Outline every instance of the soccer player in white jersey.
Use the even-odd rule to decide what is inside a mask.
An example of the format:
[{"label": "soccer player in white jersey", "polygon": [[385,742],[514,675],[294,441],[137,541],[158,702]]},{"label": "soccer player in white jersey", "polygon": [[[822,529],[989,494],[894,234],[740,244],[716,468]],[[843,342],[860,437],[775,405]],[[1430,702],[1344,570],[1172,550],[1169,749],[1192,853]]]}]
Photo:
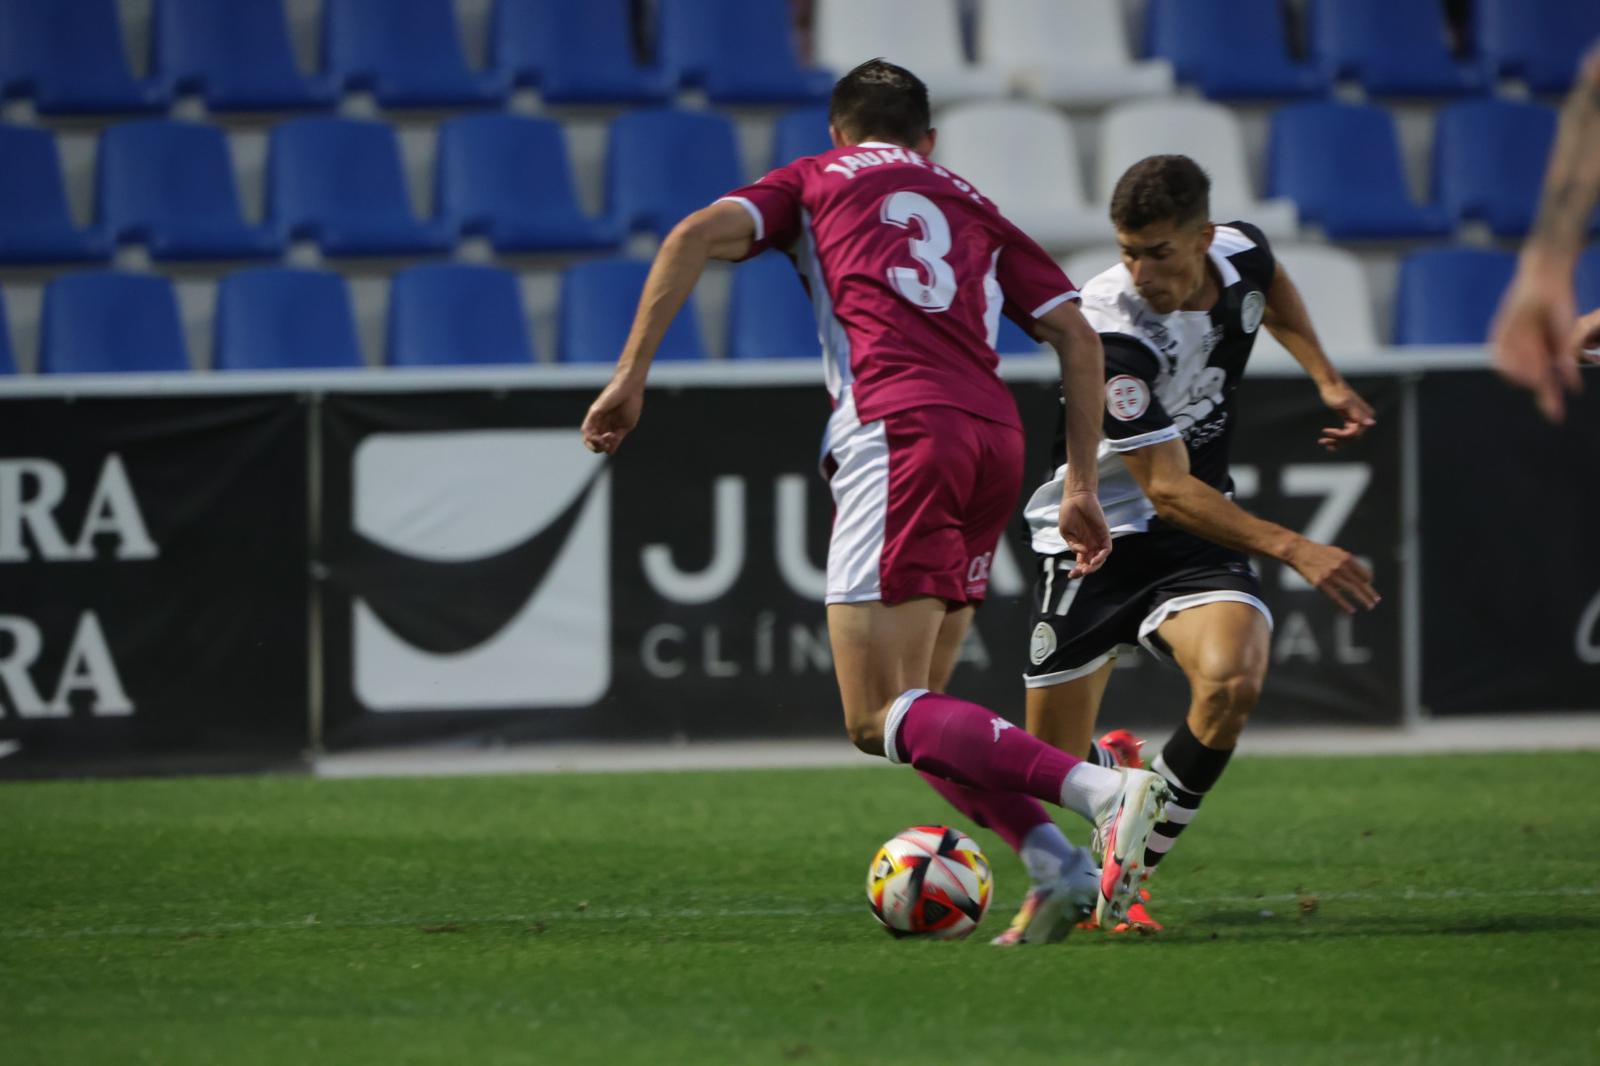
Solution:
[{"label": "soccer player in white jersey", "polygon": [[[952,804],[1016,848],[1041,886],[1032,919],[1016,940],[1059,940],[1086,909],[1109,928],[1136,898],[1143,848],[1165,805],[1166,786],[1154,773],[1110,770],[1058,750],[991,712],[943,693],[976,606],[987,593],[989,562],[1022,488],[1023,440],[1015,402],[998,375],[994,346],[1000,313],[1006,313],[1059,353],[1066,387],[1065,448],[1079,463],[1057,494],[1053,528],[1079,555],[1069,572],[1084,576],[1101,566],[1112,544],[1095,491],[1102,366],[1099,340],[1078,309],[1076,289],[1042,249],[1013,226],[971,185],[928,158],[934,144],[926,87],[908,70],[874,59],[838,81],[829,108],[834,150],[788,164],[688,217],[671,232],[655,259],[615,373],[584,419],[583,436],[590,449],[612,453],[639,420],[648,368],[659,341],[711,258],[738,261],[775,246],[793,258],[816,309],[833,412],[823,438],[823,465],[837,507],[827,562],[827,617],[847,732],[861,751],[913,766]],[[1086,851],[1068,844],[1040,800],[1074,809],[1115,839],[1100,870]]]},{"label": "soccer player in white jersey", "polygon": [[[1232,501],[1228,464],[1235,392],[1259,328],[1268,328],[1305,369],[1340,424],[1322,430],[1319,444],[1335,450],[1374,424],[1372,410],[1329,364],[1296,288],[1256,228],[1244,222],[1213,224],[1208,217],[1209,179],[1185,156],[1154,156],[1131,166],[1116,185],[1110,209],[1122,260],[1083,287],[1083,314],[1100,334],[1105,351],[1104,438],[1099,448],[1100,497],[1117,546],[1105,566],[1092,574],[1075,574],[1072,549],[1055,532],[1056,501],[1078,458],[1058,452],[1056,476],[1035,493],[1026,510],[1039,569],[1026,681],[1028,729],[1061,748],[1108,764],[1139,765],[1138,742],[1125,735],[1092,744],[1093,727],[1120,647],[1139,645],[1183,670],[1192,692],[1187,715],[1152,765],[1174,791],[1167,819],[1150,838],[1144,866],[1155,868],[1226,767],[1267,673],[1271,619],[1247,554],[1267,556],[1289,564],[1347,613],[1379,603],[1370,572],[1350,553],[1253,516]],[[1159,929],[1141,901],[1121,928]]]}]

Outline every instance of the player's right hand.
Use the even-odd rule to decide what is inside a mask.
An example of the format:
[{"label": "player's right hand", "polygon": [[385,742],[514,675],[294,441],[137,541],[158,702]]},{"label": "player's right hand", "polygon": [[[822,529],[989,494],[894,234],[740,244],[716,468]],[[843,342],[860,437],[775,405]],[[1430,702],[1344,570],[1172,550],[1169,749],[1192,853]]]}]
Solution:
[{"label": "player's right hand", "polygon": [[1354,614],[1358,608],[1370,610],[1382,602],[1373,584],[1373,574],[1363,563],[1345,549],[1301,538],[1285,560],[1307,581],[1330,599],[1347,614]]},{"label": "player's right hand", "polygon": [[1105,563],[1112,549],[1112,538],[1097,494],[1092,492],[1072,492],[1064,495],[1060,511],[1059,530],[1068,548],[1076,553],[1076,562],[1068,577],[1075,579],[1098,570]]},{"label": "player's right hand", "polygon": [[590,407],[582,425],[583,444],[593,452],[614,454],[624,438],[638,423],[642,410],[643,388],[615,378],[605,388]]},{"label": "player's right hand", "polygon": [[1501,303],[1491,327],[1490,341],[1495,369],[1510,383],[1533,392],[1541,413],[1552,423],[1564,421],[1566,393],[1578,393],[1582,387],[1577,361],[1571,357],[1568,346],[1575,331],[1575,304],[1570,273],[1525,256]]}]

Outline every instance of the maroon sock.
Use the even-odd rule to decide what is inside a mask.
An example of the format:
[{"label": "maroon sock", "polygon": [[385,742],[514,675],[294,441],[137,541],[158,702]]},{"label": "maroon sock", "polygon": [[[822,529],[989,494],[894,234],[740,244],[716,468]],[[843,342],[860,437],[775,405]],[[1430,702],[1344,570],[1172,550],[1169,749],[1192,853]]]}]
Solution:
[{"label": "maroon sock", "polygon": [[1015,851],[1020,854],[1023,841],[1036,826],[1052,820],[1041,803],[1032,797],[1009,793],[987,792],[938,777],[926,771],[918,771],[928,784],[958,810],[980,826],[994,831]]},{"label": "maroon sock", "polygon": [[901,695],[891,707],[885,727],[885,754],[893,761],[905,762],[926,773],[990,793],[1018,793],[1059,805],[1067,773],[1082,761],[1036,738],[1005,719],[977,705],[946,695],[913,690]]}]

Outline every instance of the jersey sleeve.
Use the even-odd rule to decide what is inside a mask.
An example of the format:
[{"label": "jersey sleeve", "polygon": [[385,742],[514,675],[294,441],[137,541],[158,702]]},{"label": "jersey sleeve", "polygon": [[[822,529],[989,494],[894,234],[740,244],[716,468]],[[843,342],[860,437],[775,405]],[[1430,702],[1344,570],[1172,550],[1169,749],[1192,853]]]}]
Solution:
[{"label": "jersey sleeve", "polygon": [[1105,355],[1105,414],[1103,420],[1103,432],[1110,451],[1121,453],[1180,438],[1181,434],[1156,395],[1154,385],[1160,370],[1155,353],[1142,342],[1127,334],[1101,334]]},{"label": "jersey sleeve", "polygon": [[796,164],[792,163],[768,174],[757,182],[732,191],[718,200],[739,203],[750,214],[755,225],[755,239],[746,259],[751,258],[770,248],[787,248],[799,234],[802,209],[801,192],[804,180]]},{"label": "jersey sleeve", "polygon": [[1231,228],[1236,229],[1253,243],[1254,247],[1232,257],[1234,264],[1249,282],[1264,291],[1270,287],[1275,277],[1276,269],[1276,260],[1270,244],[1264,233],[1253,224],[1242,221],[1233,221],[1226,224]]},{"label": "jersey sleeve", "polygon": [[1041,246],[1008,222],[1004,222],[1004,240],[996,264],[996,278],[1003,296],[1005,314],[1036,339],[1034,322],[1060,304],[1079,297],[1079,292],[1064,272]]}]

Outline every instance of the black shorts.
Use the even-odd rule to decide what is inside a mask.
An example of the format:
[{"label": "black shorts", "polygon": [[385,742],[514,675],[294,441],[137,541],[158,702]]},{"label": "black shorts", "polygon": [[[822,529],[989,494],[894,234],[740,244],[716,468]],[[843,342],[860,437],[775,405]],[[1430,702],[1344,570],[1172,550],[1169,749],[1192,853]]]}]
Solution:
[{"label": "black shorts", "polygon": [[1029,688],[1049,687],[1089,675],[1114,658],[1121,647],[1142,645],[1160,660],[1171,662],[1169,651],[1154,631],[1171,616],[1188,608],[1221,601],[1245,602],[1260,610],[1271,626],[1272,616],[1261,597],[1261,584],[1246,555],[1178,530],[1159,530],[1117,537],[1108,561],[1099,571],[1074,581],[1066,578],[1074,563],[1074,555],[1040,556],[1028,661],[1023,677]]}]

